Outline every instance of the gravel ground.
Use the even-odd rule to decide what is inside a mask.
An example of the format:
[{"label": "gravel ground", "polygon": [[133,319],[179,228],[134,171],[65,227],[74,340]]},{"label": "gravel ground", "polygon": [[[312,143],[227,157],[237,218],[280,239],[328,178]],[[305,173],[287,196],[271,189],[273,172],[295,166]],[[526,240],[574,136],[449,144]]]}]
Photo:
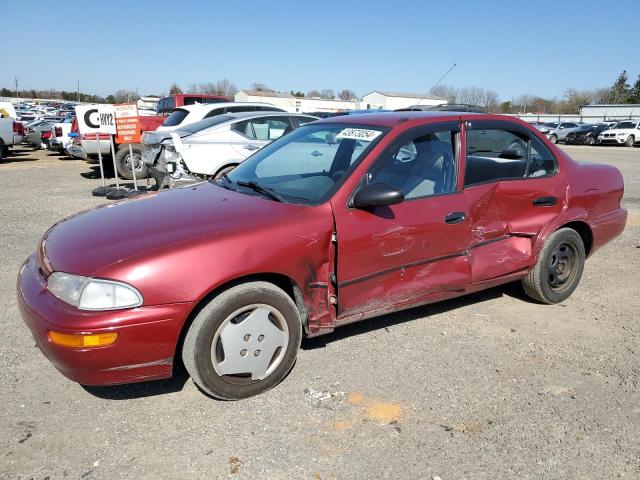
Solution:
[{"label": "gravel ground", "polygon": [[104,201],[89,194],[99,182],[80,176],[91,169],[87,163],[24,148],[0,165],[0,208],[2,248],[0,252],[0,405],[0,479],[117,478],[379,478],[383,477],[461,479],[640,478],[640,297],[640,148],[565,147],[575,159],[606,162],[621,169],[627,182],[624,203],[630,214],[626,232],[588,261],[580,287],[567,302],[553,307],[527,302],[517,284],[341,328],[329,336],[305,341],[295,369],[280,386],[258,397],[238,402],[218,402],[203,396],[183,374],[172,380],[117,387],[85,389],[61,376],[37,349],[17,310],[14,287],[20,263],[33,251],[45,230],[56,220]]}]

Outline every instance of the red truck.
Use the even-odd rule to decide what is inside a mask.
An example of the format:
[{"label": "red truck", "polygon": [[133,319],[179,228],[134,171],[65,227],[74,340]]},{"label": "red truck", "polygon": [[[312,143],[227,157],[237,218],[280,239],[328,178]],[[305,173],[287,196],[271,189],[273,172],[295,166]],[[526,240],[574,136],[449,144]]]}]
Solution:
[{"label": "red truck", "polygon": [[[76,147],[71,154],[77,157],[91,159],[97,159],[99,145],[102,156],[110,156],[110,148],[109,135],[100,134],[100,143],[98,144],[97,133],[92,133],[91,130],[97,130],[97,106],[79,106],[75,108],[80,130],[87,132],[79,136],[80,142],[80,148]],[[174,94],[160,99],[157,105],[155,115],[139,115],[141,131],[153,131],[157,129],[174,109],[183,106],[199,103],[216,103],[232,101],[233,100],[225,96],[188,93],[184,94]],[[116,144],[116,167],[120,176],[129,179],[133,178],[128,144]],[[141,160],[142,146],[136,142],[132,147],[136,168],[136,178],[143,178],[147,176],[146,167]]]}]

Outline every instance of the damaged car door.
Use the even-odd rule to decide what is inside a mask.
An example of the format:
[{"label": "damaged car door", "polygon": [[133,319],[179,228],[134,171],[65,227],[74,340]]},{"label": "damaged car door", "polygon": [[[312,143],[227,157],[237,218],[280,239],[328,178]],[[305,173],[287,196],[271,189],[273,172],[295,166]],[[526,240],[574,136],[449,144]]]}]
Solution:
[{"label": "damaged car door", "polygon": [[[458,187],[459,122],[452,122],[413,128],[403,133],[377,158],[356,189],[347,206],[333,205],[337,236],[338,323],[352,321],[377,312],[418,303],[440,293],[463,291],[470,281],[470,269],[467,250],[470,240],[467,200]],[[366,202],[375,203],[376,192],[383,197],[396,197],[386,205],[367,205]]]},{"label": "damaged car door", "polygon": [[529,267],[533,260],[532,243],[543,228],[559,214],[566,202],[567,180],[557,168],[557,161],[543,142],[525,128],[513,123],[494,121],[470,121],[466,123],[466,152],[464,168],[464,193],[470,209],[470,223],[472,242],[469,249],[473,283],[503,276]]}]

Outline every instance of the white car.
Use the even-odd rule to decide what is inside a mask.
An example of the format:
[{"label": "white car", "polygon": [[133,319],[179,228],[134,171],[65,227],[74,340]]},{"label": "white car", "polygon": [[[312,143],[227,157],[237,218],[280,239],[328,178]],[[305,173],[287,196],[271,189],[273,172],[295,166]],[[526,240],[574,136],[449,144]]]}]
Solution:
[{"label": "white car", "polygon": [[51,128],[52,135],[49,144],[49,148],[52,150],[56,150],[62,152],[68,147],[72,139],[69,135],[71,133],[72,125],[72,118],[67,118],[61,122],[53,124]]},{"label": "white car", "polygon": [[218,178],[229,172],[253,153],[278,138],[304,124],[317,120],[317,118],[309,115],[280,112],[242,112],[244,113],[225,114],[205,119],[174,132],[145,132],[142,137],[143,151],[142,157],[151,175],[155,178],[158,188],[174,187],[206,179]]},{"label": "white car", "polygon": [[0,161],[7,155],[9,147],[19,144],[23,141],[24,127],[21,123],[16,120],[17,117],[16,112],[12,104],[8,102],[0,102]]},{"label": "white car", "polygon": [[598,139],[598,144],[617,144],[621,145],[623,144],[630,147],[636,143],[640,143],[640,121],[632,120],[634,121],[621,121],[614,127],[612,129],[606,130],[599,134]]},{"label": "white car", "polygon": [[167,117],[161,126],[156,129],[156,131],[175,131],[185,126],[193,124],[201,120],[223,114],[231,113],[268,111],[279,112],[285,112],[285,110],[266,103],[236,102],[224,102],[222,103],[196,104],[179,107],[174,109],[172,113]]}]

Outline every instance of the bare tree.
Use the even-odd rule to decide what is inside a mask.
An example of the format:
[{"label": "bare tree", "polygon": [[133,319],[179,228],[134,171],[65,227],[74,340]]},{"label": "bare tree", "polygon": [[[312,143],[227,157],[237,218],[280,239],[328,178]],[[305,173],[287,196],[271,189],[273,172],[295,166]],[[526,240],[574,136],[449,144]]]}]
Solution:
[{"label": "bare tree", "polygon": [[183,92],[179,85],[176,83],[172,83],[172,84],[169,91],[170,94],[182,94]]},{"label": "bare tree", "polygon": [[456,89],[452,87],[445,85],[440,85],[431,90],[431,94],[445,99],[449,103],[457,103],[458,99]]},{"label": "bare tree", "polygon": [[262,83],[257,83],[255,82],[251,84],[251,89],[257,91],[269,92],[273,92],[276,91],[272,89],[266,85]]},{"label": "bare tree", "polygon": [[485,92],[484,89],[477,87],[473,86],[459,89],[458,97],[461,104],[462,103],[474,106],[483,106],[483,100]]},{"label": "bare tree", "polygon": [[342,100],[351,100],[356,98],[356,96],[355,92],[349,89],[342,89],[338,94],[338,98]]},{"label": "bare tree", "polygon": [[234,97],[238,90],[235,84],[225,78],[221,79],[215,83],[216,94],[221,95],[228,97]]},{"label": "bare tree", "polygon": [[320,91],[320,96],[325,99],[331,99],[335,98],[335,94],[333,90],[331,89],[324,89]]},{"label": "bare tree", "polygon": [[321,93],[319,90],[315,90],[311,90],[308,92],[307,93],[307,97],[316,98],[321,97]]},{"label": "bare tree", "polygon": [[138,99],[139,97],[134,90],[121,89],[117,91],[113,94],[114,100],[115,98],[115,103],[122,103],[134,101]]},{"label": "bare tree", "polygon": [[499,105],[499,97],[497,93],[491,90],[484,90],[482,97],[483,97],[481,101],[481,106],[485,108],[487,112],[493,113],[498,111]]}]

